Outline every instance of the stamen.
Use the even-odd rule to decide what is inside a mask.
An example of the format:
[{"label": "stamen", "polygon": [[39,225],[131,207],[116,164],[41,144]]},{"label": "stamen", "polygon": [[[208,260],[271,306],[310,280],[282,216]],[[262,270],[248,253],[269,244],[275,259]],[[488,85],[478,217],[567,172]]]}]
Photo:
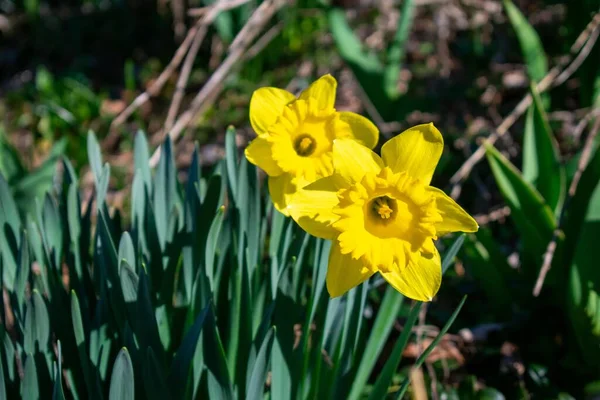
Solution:
[{"label": "stamen", "polygon": [[394,214],[395,208],[396,210],[396,205],[394,200],[386,196],[382,196],[373,200],[372,204],[372,208],[375,213],[380,219],[385,220],[389,220]]},{"label": "stamen", "polygon": [[316,143],[313,137],[307,134],[302,134],[295,139],[294,144],[294,149],[299,156],[305,157],[310,156],[314,152],[316,147]]}]

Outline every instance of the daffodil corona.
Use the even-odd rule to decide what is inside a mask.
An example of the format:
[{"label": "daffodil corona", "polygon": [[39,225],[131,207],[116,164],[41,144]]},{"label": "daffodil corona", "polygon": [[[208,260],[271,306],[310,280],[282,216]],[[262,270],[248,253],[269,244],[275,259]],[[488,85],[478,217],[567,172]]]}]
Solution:
[{"label": "daffodil corona", "polygon": [[351,112],[337,112],[334,106],[337,82],[331,75],[325,75],[313,83],[297,98],[292,94],[284,90],[270,87],[258,89],[253,95],[250,104],[250,121],[258,137],[252,141],[244,153],[248,160],[265,171],[269,177],[269,191],[275,207],[284,214],[289,215],[286,207],[290,197],[298,190],[317,179],[329,176],[333,173],[332,149],[334,140],[341,138],[352,139],[369,148],[373,148],[377,143],[379,134],[377,129],[368,119]]},{"label": "daffodil corona", "polygon": [[332,240],[327,277],[327,288],[332,297],[340,296],[378,272],[395,288],[407,297],[429,302],[437,292],[441,282],[441,260],[433,241],[443,234],[456,231],[477,232],[478,226],[474,219],[453,200],[440,190],[430,186],[432,176],[443,150],[442,134],[431,124],[423,124],[409,129],[385,143],[382,148],[382,158],[354,141],[337,138],[332,145],[334,174],[310,184],[293,196],[286,208],[303,229],[315,236]]}]

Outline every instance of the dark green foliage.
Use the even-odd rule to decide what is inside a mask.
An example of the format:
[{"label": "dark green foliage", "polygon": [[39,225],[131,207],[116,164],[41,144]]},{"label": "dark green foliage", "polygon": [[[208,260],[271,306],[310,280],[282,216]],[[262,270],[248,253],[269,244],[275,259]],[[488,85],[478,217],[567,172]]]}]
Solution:
[{"label": "dark green foliage", "polygon": [[[0,349],[0,393],[31,399],[55,398],[130,399],[239,398],[262,399],[265,391],[278,398],[310,397],[316,395],[357,396],[364,392],[381,351],[405,302],[400,294],[388,287],[376,317],[376,329],[368,333],[364,315],[371,284],[362,285],[341,298],[329,299],[324,286],[330,244],[310,237],[289,220],[274,211],[259,180],[257,170],[244,158],[238,161],[235,146],[228,146],[227,157],[209,177],[201,175],[198,150],[194,154],[185,188],[178,182],[169,140],[163,143],[161,161],[153,174],[148,167],[148,150],[145,136],[138,132],[135,142],[136,170],[133,185],[130,232],[124,229],[105,201],[111,167],[104,163],[94,133],[88,133],[88,150],[95,187],[95,203],[90,200],[83,212],[75,172],[65,159],[61,185],[39,198],[32,216],[21,217],[9,190],[2,191],[3,254],[4,280],[15,322],[12,326],[0,325],[3,345]],[[25,366],[22,380],[15,372],[15,357]],[[386,367],[387,374],[394,374],[399,360],[396,356],[394,364]],[[331,363],[323,363],[322,351],[331,355]],[[236,133],[232,127],[226,135],[229,144]],[[383,389],[392,384],[389,379],[378,384]],[[0,184],[7,184],[0,174]]]}]

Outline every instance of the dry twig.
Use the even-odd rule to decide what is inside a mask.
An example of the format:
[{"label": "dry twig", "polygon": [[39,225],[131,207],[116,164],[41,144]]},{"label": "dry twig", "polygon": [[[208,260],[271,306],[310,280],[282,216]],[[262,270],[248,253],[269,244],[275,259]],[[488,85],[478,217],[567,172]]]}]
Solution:
[{"label": "dry twig", "polygon": [[[256,38],[266,23],[270,20],[274,13],[287,3],[282,0],[268,0],[260,4],[238,34],[229,48],[229,54],[212,75],[201,89],[193,100],[189,108],[177,118],[172,128],[168,132],[168,134],[174,142],[183,131],[194,119],[197,115],[205,110],[209,103],[207,100],[219,92],[223,81],[235,66],[238,65],[250,43]],[[160,158],[160,145],[153,154],[150,160],[150,167],[156,166]]]},{"label": "dry twig", "polygon": [[192,28],[190,28],[185,38],[169,63],[156,80],[152,83],[148,89],[136,97],[133,102],[114,119],[110,126],[110,132],[104,142],[105,146],[110,147],[118,140],[118,133],[115,129],[123,124],[134,112],[153,97],[159,94],[163,87],[182,62],[186,54],[198,36],[198,32],[204,28],[206,30],[206,25],[211,23],[215,19],[219,12],[228,10],[240,6],[250,0],[230,0],[228,1],[220,1],[214,5],[209,7],[204,7],[208,10],[206,16],[197,21]]},{"label": "dry twig", "polygon": [[498,221],[503,219],[510,215],[511,211],[507,205],[503,207],[495,210],[493,210],[486,214],[473,216],[480,227],[484,226],[492,222]]},{"label": "dry twig", "polygon": [[[537,91],[541,93],[558,84],[563,82],[571,76],[581,64],[583,60],[589,53],[595,44],[600,32],[600,13],[597,13],[590,22],[586,28],[579,36],[571,48],[570,53],[554,67],[548,73],[536,86]],[[476,164],[482,159],[485,154],[484,142],[478,148],[463,164],[450,180],[452,186],[451,195],[455,200],[460,196],[462,185]],[[528,108],[532,101],[532,96],[528,93],[502,122],[492,134],[486,140],[487,143],[494,144],[497,139],[505,134],[508,130]],[[574,60],[573,57],[577,54],[579,54]]]},{"label": "dry twig", "polygon": [[588,163],[591,156],[594,143],[600,127],[600,118],[596,118],[595,122],[586,140],[578,165],[569,189],[565,203],[561,211],[559,218],[558,226],[553,233],[552,238],[548,245],[545,253],[543,257],[543,263],[533,290],[533,294],[535,297],[539,296],[548,272],[549,272],[556,249],[558,240],[563,234],[561,229],[567,207],[575,194],[582,174]]}]

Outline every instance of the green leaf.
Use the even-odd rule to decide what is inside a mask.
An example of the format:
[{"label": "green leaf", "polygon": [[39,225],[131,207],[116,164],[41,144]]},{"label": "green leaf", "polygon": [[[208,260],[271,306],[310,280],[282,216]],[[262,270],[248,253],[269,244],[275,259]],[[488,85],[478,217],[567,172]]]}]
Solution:
[{"label": "green leaf", "polygon": [[444,253],[444,257],[442,261],[442,275],[444,275],[450,266],[454,263],[454,259],[458,253],[462,246],[465,240],[465,234],[463,233],[458,236],[454,241],[449,249]]},{"label": "green leaf", "polygon": [[522,237],[524,251],[534,260],[536,264],[541,265],[541,259],[556,227],[556,223],[552,211],[547,205],[539,193],[530,184],[525,181],[518,170],[492,146],[486,146],[486,155],[499,188],[507,204],[511,210],[511,215]]},{"label": "green leaf", "polygon": [[262,400],[263,396],[264,388],[267,377],[269,364],[271,357],[271,352],[275,336],[275,327],[272,327],[268,332],[263,341],[253,365],[248,364],[248,370],[246,382],[246,399],[251,400]]},{"label": "green leaf", "polygon": [[[3,363],[2,358],[4,358],[3,355],[2,349],[0,349],[0,399],[7,399],[6,390],[6,385],[5,376],[3,368]],[[2,336],[6,336],[5,335],[4,331]]]},{"label": "green leaf", "polygon": [[39,351],[46,352],[50,344],[50,322],[48,312],[44,300],[38,291],[34,290],[31,297],[28,302],[26,311],[24,333],[24,352],[33,354]]},{"label": "green leaf", "polygon": [[237,175],[238,177],[238,153],[236,141],[236,131],[234,126],[228,126],[225,137],[225,144],[226,156],[225,158],[227,170],[227,178],[230,185],[230,190],[233,198],[236,204],[239,204],[239,200],[237,196],[238,182]]},{"label": "green leaf", "polygon": [[158,356],[160,361],[163,362],[165,358],[164,349],[162,345],[154,307],[152,303],[150,290],[147,275],[143,267],[140,271],[137,292],[136,310],[134,316],[130,316],[130,321],[133,317],[135,333],[141,349],[148,347],[152,347],[154,354]]},{"label": "green leaf", "polygon": [[29,278],[31,266],[29,244],[26,233],[22,232],[20,241],[21,245],[19,249],[18,260],[18,268],[16,272],[14,291],[16,299],[17,311],[19,318],[23,319],[25,312],[25,290]]},{"label": "green leaf", "polygon": [[485,388],[484,390],[478,391],[476,396],[476,400],[505,400],[505,396],[500,392],[497,390],[493,388]]},{"label": "green leaf", "polygon": [[168,221],[176,202],[177,188],[176,171],[172,151],[172,146],[170,137],[168,134],[161,148],[161,155],[159,163],[154,179],[153,201],[157,232],[160,243],[161,249],[164,249],[167,241]]},{"label": "green leaf", "polygon": [[512,302],[516,300],[514,291],[511,291],[508,285],[508,277],[513,275],[513,271],[506,261],[506,256],[498,249],[498,244],[492,236],[487,228],[482,228],[474,235],[469,235],[469,240],[464,247],[465,265],[470,273],[476,280],[478,284],[485,293],[490,309],[498,315],[508,317],[512,316],[511,307]]},{"label": "green leaf", "polygon": [[127,348],[123,347],[118,354],[116,358],[111,376],[109,394],[109,400],[130,400],[135,398],[135,394],[134,371],[130,356]]},{"label": "green leaf", "polygon": [[[354,32],[348,23],[344,10],[339,8],[333,8],[328,11],[327,15],[329,28],[339,53],[343,59],[351,68],[358,80],[362,88],[378,110],[385,113],[389,107],[390,101],[384,86],[384,67],[379,60],[376,54],[365,51],[362,43],[359,38]],[[393,68],[388,74],[391,76],[394,74]]]},{"label": "green leaf", "polygon": [[166,382],[157,359],[151,347],[148,347],[146,353],[146,359],[142,367],[143,369],[143,378],[146,394],[146,398],[152,400],[168,400],[171,398],[169,392]]},{"label": "green leaf", "polygon": [[203,329],[206,317],[210,311],[213,303],[209,303],[196,317],[193,325],[186,334],[172,362],[168,380],[168,385],[171,389],[173,398],[178,399],[183,398],[190,373],[190,364],[193,358],[201,333]]},{"label": "green leaf", "polygon": [[134,269],[130,266],[128,262],[123,261],[121,262],[120,275],[121,289],[122,289],[124,301],[127,303],[136,303],[138,296],[137,290],[138,291],[139,278]]},{"label": "green leaf", "polygon": [[25,362],[24,371],[24,375],[23,379],[21,383],[21,395],[23,400],[41,400],[40,389],[38,385],[38,376],[34,356],[30,353],[28,353]]},{"label": "green leaf", "polygon": [[215,254],[219,244],[219,238],[224,218],[224,207],[220,207],[211,224],[206,241],[205,262],[205,270],[211,292],[215,290],[214,285],[215,263]]},{"label": "green leaf", "polygon": [[0,175],[0,248],[4,249],[0,254],[0,260],[3,266],[3,282],[9,291],[12,291],[13,289],[17,266],[15,258],[19,239],[20,221],[18,210],[11,194],[11,189],[1,173]]},{"label": "green leaf", "polygon": [[517,36],[526,65],[529,76],[533,81],[537,82],[541,81],[548,71],[547,60],[541,41],[536,31],[529,23],[526,18],[514,4],[509,0],[503,0],[504,7],[510,22]]},{"label": "green leaf", "polygon": [[132,239],[128,232],[124,232],[121,237],[118,250],[119,268],[121,267],[121,262],[125,261],[135,270],[137,265],[136,260],[136,254]]},{"label": "green leaf", "polygon": [[62,356],[61,343],[59,339],[57,342],[57,347],[58,363],[53,364],[55,368],[54,381],[53,396],[53,400],[65,400],[65,397],[62,385]]},{"label": "green leaf", "polygon": [[386,92],[390,98],[395,98],[399,96],[398,84],[398,80],[404,57],[405,49],[412,25],[415,8],[415,0],[404,0],[402,3],[402,8],[400,12],[400,18],[394,38],[388,49],[386,66],[384,73],[384,82]]},{"label": "green leaf", "polygon": [[246,235],[246,239],[248,252],[248,265],[251,272],[258,263],[258,255],[260,244],[261,207],[260,202],[260,193],[257,168],[253,165],[244,157],[240,163],[237,184],[237,188],[238,200],[237,207],[239,211],[241,235]]},{"label": "green leaf", "polygon": [[403,328],[400,336],[397,340],[391,354],[388,358],[382,370],[379,374],[372,390],[368,398],[373,400],[386,398],[385,397],[395,372],[402,358],[402,355],[405,348],[411,335],[413,327],[419,315],[422,303],[420,302],[415,302],[410,312],[406,323]]},{"label": "green leaf", "polygon": [[91,170],[95,179],[96,185],[100,180],[101,175],[102,177],[102,159],[101,152],[99,144],[95,135],[92,131],[89,131],[87,137],[87,152]]},{"label": "green leaf", "polygon": [[206,326],[203,335],[203,349],[204,361],[206,365],[208,377],[208,398],[225,399],[235,399],[231,378],[228,370],[227,361],[225,353],[216,324],[214,313],[211,305],[210,311],[205,322]]},{"label": "green leaf", "polygon": [[55,201],[49,193],[47,193],[44,200],[42,218],[42,238],[48,253],[48,257],[52,264],[52,268],[59,269],[63,244],[63,228],[61,222],[58,206]]},{"label": "green leaf", "polygon": [[405,297],[397,291],[392,286],[387,286],[386,290],[368,339],[354,379],[351,388],[348,400],[359,399],[383,348],[392,329]]},{"label": "green leaf", "polygon": [[[420,368],[420,367],[437,345],[449,329],[458,315],[464,304],[466,302],[467,296],[465,295],[447,322],[444,326],[440,331],[436,337],[427,348],[419,357],[414,364],[413,368]],[[403,382],[396,396],[396,399],[402,399],[404,394],[406,391],[410,382],[410,378],[406,377]]]},{"label": "green leaf", "polygon": [[[583,196],[590,194],[591,184],[596,183],[595,187],[588,199],[574,197],[571,207],[574,214],[569,216],[577,219],[570,221],[568,233],[573,233],[577,229],[573,223],[581,217],[581,212],[583,211],[584,218],[579,227],[575,241],[571,240],[567,243],[575,246],[571,267],[568,273],[567,300],[568,314],[571,320],[580,349],[581,355],[586,365],[597,373],[600,372],[597,361],[600,355],[600,275],[597,268],[598,262],[594,252],[590,250],[595,248],[600,232],[600,183],[598,183],[599,157],[597,152],[582,175],[576,196]],[[573,207],[584,207],[585,211],[575,209]]]},{"label": "green leaf", "polygon": [[101,398],[101,389],[97,386],[97,382],[94,378],[86,346],[87,346],[84,328],[83,326],[78,298],[75,291],[71,291],[71,314],[73,329],[79,357],[79,365],[82,371],[88,394],[92,399]]},{"label": "green leaf", "polygon": [[530,85],[531,94],[533,98],[533,102],[527,113],[523,143],[523,179],[536,187],[539,192],[556,215],[560,213],[566,192],[566,181],[565,168],[560,164],[558,145],[554,138],[540,97],[534,85]]},{"label": "green leaf", "polygon": [[566,209],[564,228],[565,236],[565,245],[564,264],[570,265],[573,256],[579,240],[580,233],[588,212],[588,208],[593,204],[591,201],[600,181],[600,151],[596,150],[593,154],[582,174],[576,191]]},{"label": "green leaf", "polygon": [[134,144],[134,165],[135,171],[139,171],[142,181],[148,190],[151,190],[151,173],[149,165],[149,159],[148,143],[145,135],[143,131],[139,130],[136,134]]}]

